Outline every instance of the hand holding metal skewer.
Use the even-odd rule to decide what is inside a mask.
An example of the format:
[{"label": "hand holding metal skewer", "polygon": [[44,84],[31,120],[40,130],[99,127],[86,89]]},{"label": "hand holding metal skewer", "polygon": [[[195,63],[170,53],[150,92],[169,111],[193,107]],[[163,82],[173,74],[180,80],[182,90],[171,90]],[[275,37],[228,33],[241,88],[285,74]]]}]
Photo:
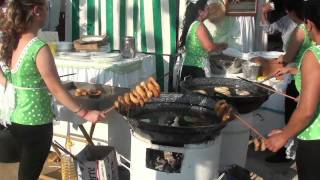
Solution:
[{"label": "hand holding metal skewer", "polygon": [[221,100],[216,103],[214,108],[216,113],[217,113],[217,116],[221,118],[223,122],[225,122],[231,120],[235,118],[237,119],[244,125],[251,130],[256,134],[263,140],[267,139],[255,128],[249,123],[245,120],[240,117],[240,115],[235,112],[234,111],[232,107],[224,100]]},{"label": "hand holding metal skewer", "polygon": [[234,115],[236,118],[237,119],[242,123],[256,134],[260,138],[264,141],[267,139],[255,128],[249,123],[245,120],[241,118],[238,114],[235,113]]}]

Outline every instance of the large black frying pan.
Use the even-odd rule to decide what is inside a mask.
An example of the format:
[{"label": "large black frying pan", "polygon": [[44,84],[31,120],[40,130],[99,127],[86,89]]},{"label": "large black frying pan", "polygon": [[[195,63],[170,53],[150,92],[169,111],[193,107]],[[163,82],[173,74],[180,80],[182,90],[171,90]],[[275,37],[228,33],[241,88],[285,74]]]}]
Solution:
[{"label": "large black frying pan", "polygon": [[[229,103],[233,105],[238,111],[238,112],[242,114],[251,112],[259,108],[268,98],[272,93],[265,89],[254,85],[254,84],[238,79],[227,78],[215,77],[210,78],[200,78],[188,79],[180,83],[181,91],[189,93],[193,93],[193,90],[212,89],[208,95],[206,96],[216,99],[225,99]],[[214,93],[214,87],[220,87],[222,86],[229,87],[231,90],[236,88],[241,90],[245,90],[251,93],[249,96],[243,96],[235,95],[231,94],[231,96],[226,96],[218,93]],[[273,89],[271,87],[267,86],[266,87]]]},{"label": "large black frying pan", "polygon": [[[128,113],[124,112],[119,112],[127,118],[132,129],[136,133],[150,140],[156,144],[174,146],[182,146],[185,144],[204,143],[210,140],[214,140],[217,135],[219,135],[220,131],[225,125],[216,115],[214,108],[215,102],[213,99],[195,94],[175,94],[161,94],[160,98],[153,98],[142,107],[132,107]],[[171,111],[186,113],[191,112],[196,115],[204,117],[209,121],[209,125],[192,127],[188,126],[169,126],[146,122],[142,121],[141,119],[145,114],[156,113],[162,113]]]}]

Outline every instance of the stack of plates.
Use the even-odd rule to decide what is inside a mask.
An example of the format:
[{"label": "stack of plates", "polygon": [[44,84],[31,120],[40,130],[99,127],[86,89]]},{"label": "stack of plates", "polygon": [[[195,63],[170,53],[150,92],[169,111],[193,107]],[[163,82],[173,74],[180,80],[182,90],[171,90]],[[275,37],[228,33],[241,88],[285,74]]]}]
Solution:
[{"label": "stack of plates", "polygon": [[121,54],[119,53],[105,53],[101,52],[99,53],[95,53],[91,55],[91,60],[92,60],[97,63],[112,62],[116,62],[122,59]]},{"label": "stack of plates", "polygon": [[90,58],[91,54],[86,52],[60,52],[59,54],[58,52],[58,57],[63,59],[72,60],[90,60]]},{"label": "stack of plates", "polygon": [[57,45],[57,51],[60,52],[69,52],[73,50],[73,44],[72,42],[68,42],[60,41],[56,43]]}]

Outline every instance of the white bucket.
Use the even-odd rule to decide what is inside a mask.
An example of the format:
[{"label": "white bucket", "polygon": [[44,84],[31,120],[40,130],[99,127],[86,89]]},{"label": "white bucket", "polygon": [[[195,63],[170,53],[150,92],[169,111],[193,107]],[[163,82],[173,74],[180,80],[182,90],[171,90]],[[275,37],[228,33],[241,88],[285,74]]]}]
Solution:
[{"label": "white bucket", "polygon": [[[235,119],[227,124],[227,126],[222,130],[221,135],[221,143],[220,164],[220,169],[225,167],[229,165],[236,164],[242,167],[245,167],[246,160],[248,147],[249,138],[250,134],[250,130],[242,124],[239,120]],[[251,124],[252,124],[254,120],[253,113],[250,113],[246,114],[242,114],[241,117],[246,120]]]},{"label": "white bucket", "polygon": [[[133,180],[176,180],[180,179],[187,180],[212,180],[218,178],[219,159],[221,139],[220,135],[216,137],[215,141],[210,141],[207,143],[201,144],[197,144],[185,145],[185,147],[172,147],[152,144],[150,141],[134,133],[131,137],[131,152],[130,175],[130,179]],[[182,153],[183,155],[183,159],[180,173],[171,173],[163,172],[152,169],[146,167],[147,155],[147,149],[157,150],[169,152]]]}]

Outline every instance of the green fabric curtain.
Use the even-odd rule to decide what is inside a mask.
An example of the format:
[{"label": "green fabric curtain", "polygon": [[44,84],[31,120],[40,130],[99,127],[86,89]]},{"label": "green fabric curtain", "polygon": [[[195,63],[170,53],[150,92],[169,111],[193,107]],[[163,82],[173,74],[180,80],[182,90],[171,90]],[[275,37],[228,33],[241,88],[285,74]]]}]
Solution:
[{"label": "green fabric curtain", "polygon": [[78,39],[80,35],[101,35],[106,34],[109,36],[110,40],[111,49],[116,50],[120,49],[121,40],[126,36],[134,36],[136,40],[136,47],[139,52],[156,53],[156,62],[157,76],[163,88],[164,82],[163,75],[169,71],[170,63],[170,56],[163,56],[163,54],[172,55],[176,53],[177,29],[177,23],[176,25],[178,0],[71,0],[71,18],[70,19],[72,26],[71,34],[72,40]]}]

